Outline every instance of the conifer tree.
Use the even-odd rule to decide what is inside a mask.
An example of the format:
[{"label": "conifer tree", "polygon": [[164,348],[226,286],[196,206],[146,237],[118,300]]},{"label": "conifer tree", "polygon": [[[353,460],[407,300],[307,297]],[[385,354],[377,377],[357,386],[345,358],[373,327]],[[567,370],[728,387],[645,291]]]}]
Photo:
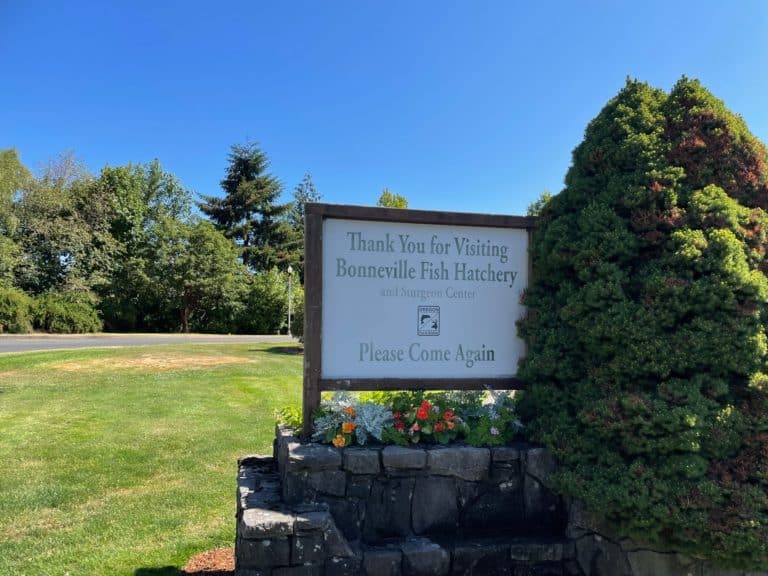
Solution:
[{"label": "conifer tree", "polygon": [[519,375],[530,384],[521,408],[533,438],[546,444],[561,463],[556,485],[564,492],[584,500],[591,514],[621,533],[647,543],[664,545],[734,567],[763,567],[768,564],[768,400],[768,279],[766,275],[766,150],[739,119],[697,82],[682,78],[668,95],[643,83],[630,81],[587,127],[583,142],[575,149],[565,188],[543,206],[532,246],[534,281],[525,299],[531,313],[520,325],[529,350]]},{"label": "conifer tree", "polygon": [[282,189],[281,183],[267,171],[269,164],[266,154],[253,143],[232,145],[225,178],[221,182],[224,197],[204,196],[199,206],[202,212],[207,215],[217,228],[238,244],[243,263],[254,271],[267,270],[274,266],[280,266],[290,259],[290,249],[286,246],[290,232],[285,216],[289,208],[289,204],[281,204],[277,202]]}]

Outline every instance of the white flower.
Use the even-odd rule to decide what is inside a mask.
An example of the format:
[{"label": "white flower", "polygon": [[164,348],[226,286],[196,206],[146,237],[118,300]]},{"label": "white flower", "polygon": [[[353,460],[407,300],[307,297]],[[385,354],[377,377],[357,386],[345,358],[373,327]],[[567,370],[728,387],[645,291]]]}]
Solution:
[{"label": "white flower", "polygon": [[499,435],[499,431],[497,428],[493,427],[491,427],[490,430],[490,434],[494,436],[495,436]]},{"label": "white flower", "polygon": [[436,405],[433,405],[432,407],[432,411],[436,413],[440,413],[440,407]]}]

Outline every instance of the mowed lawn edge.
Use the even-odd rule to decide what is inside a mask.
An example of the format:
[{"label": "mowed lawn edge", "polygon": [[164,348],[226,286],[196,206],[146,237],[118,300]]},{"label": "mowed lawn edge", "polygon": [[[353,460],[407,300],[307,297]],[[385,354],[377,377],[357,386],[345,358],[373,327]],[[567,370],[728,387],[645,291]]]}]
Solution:
[{"label": "mowed lawn edge", "polygon": [[275,408],[301,402],[302,359],[292,344],[187,344],[125,348],[58,351],[0,355],[0,531],[0,575],[101,575],[174,574],[196,552],[234,543],[236,459],[247,453],[270,453],[273,437]]}]

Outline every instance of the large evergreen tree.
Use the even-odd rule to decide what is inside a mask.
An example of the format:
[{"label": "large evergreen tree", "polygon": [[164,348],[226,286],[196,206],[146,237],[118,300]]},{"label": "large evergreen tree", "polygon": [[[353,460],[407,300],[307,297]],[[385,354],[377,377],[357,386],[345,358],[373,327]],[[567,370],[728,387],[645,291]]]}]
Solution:
[{"label": "large evergreen tree", "polygon": [[199,206],[202,212],[207,215],[217,228],[236,242],[240,249],[243,263],[255,271],[267,270],[273,266],[281,266],[290,260],[290,230],[285,218],[290,205],[277,203],[282,187],[279,181],[267,171],[269,163],[266,154],[253,143],[232,146],[225,178],[221,182],[224,197],[204,196]]},{"label": "large evergreen tree", "polygon": [[682,78],[668,95],[640,82],[629,82],[587,127],[584,140],[575,150],[565,189],[543,206],[532,246],[534,281],[525,299],[532,314],[520,325],[529,350],[519,374],[531,385],[521,408],[534,438],[547,444],[561,463],[558,485],[565,492],[583,499],[593,515],[637,540],[666,545],[734,566],[764,567],[768,562],[768,349],[765,324],[768,317],[768,286],[766,258],[766,148],[747,131],[745,123],[696,82]]}]

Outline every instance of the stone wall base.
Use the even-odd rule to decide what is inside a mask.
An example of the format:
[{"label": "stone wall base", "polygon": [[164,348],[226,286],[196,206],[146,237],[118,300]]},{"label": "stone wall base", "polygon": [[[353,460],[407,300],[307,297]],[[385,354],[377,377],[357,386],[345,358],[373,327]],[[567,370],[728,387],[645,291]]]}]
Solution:
[{"label": "stone wall base", "polygon": [[382,447],[338,449],[327,445],[301,443],[289,430],[278,429],[274,456],[250,456],[239,460],[237,511],[236,576],[326,575],[397,576],[499,575],[520,576],[768,576],[768,572],[750,572],[720,569],[677,553],[651,550],[624,539],[601,535],[586,522],[580,504],[564,501],[546,487],[555,466],[544,449],[527,444],[489,449],[456,446],[420,448]]}]

